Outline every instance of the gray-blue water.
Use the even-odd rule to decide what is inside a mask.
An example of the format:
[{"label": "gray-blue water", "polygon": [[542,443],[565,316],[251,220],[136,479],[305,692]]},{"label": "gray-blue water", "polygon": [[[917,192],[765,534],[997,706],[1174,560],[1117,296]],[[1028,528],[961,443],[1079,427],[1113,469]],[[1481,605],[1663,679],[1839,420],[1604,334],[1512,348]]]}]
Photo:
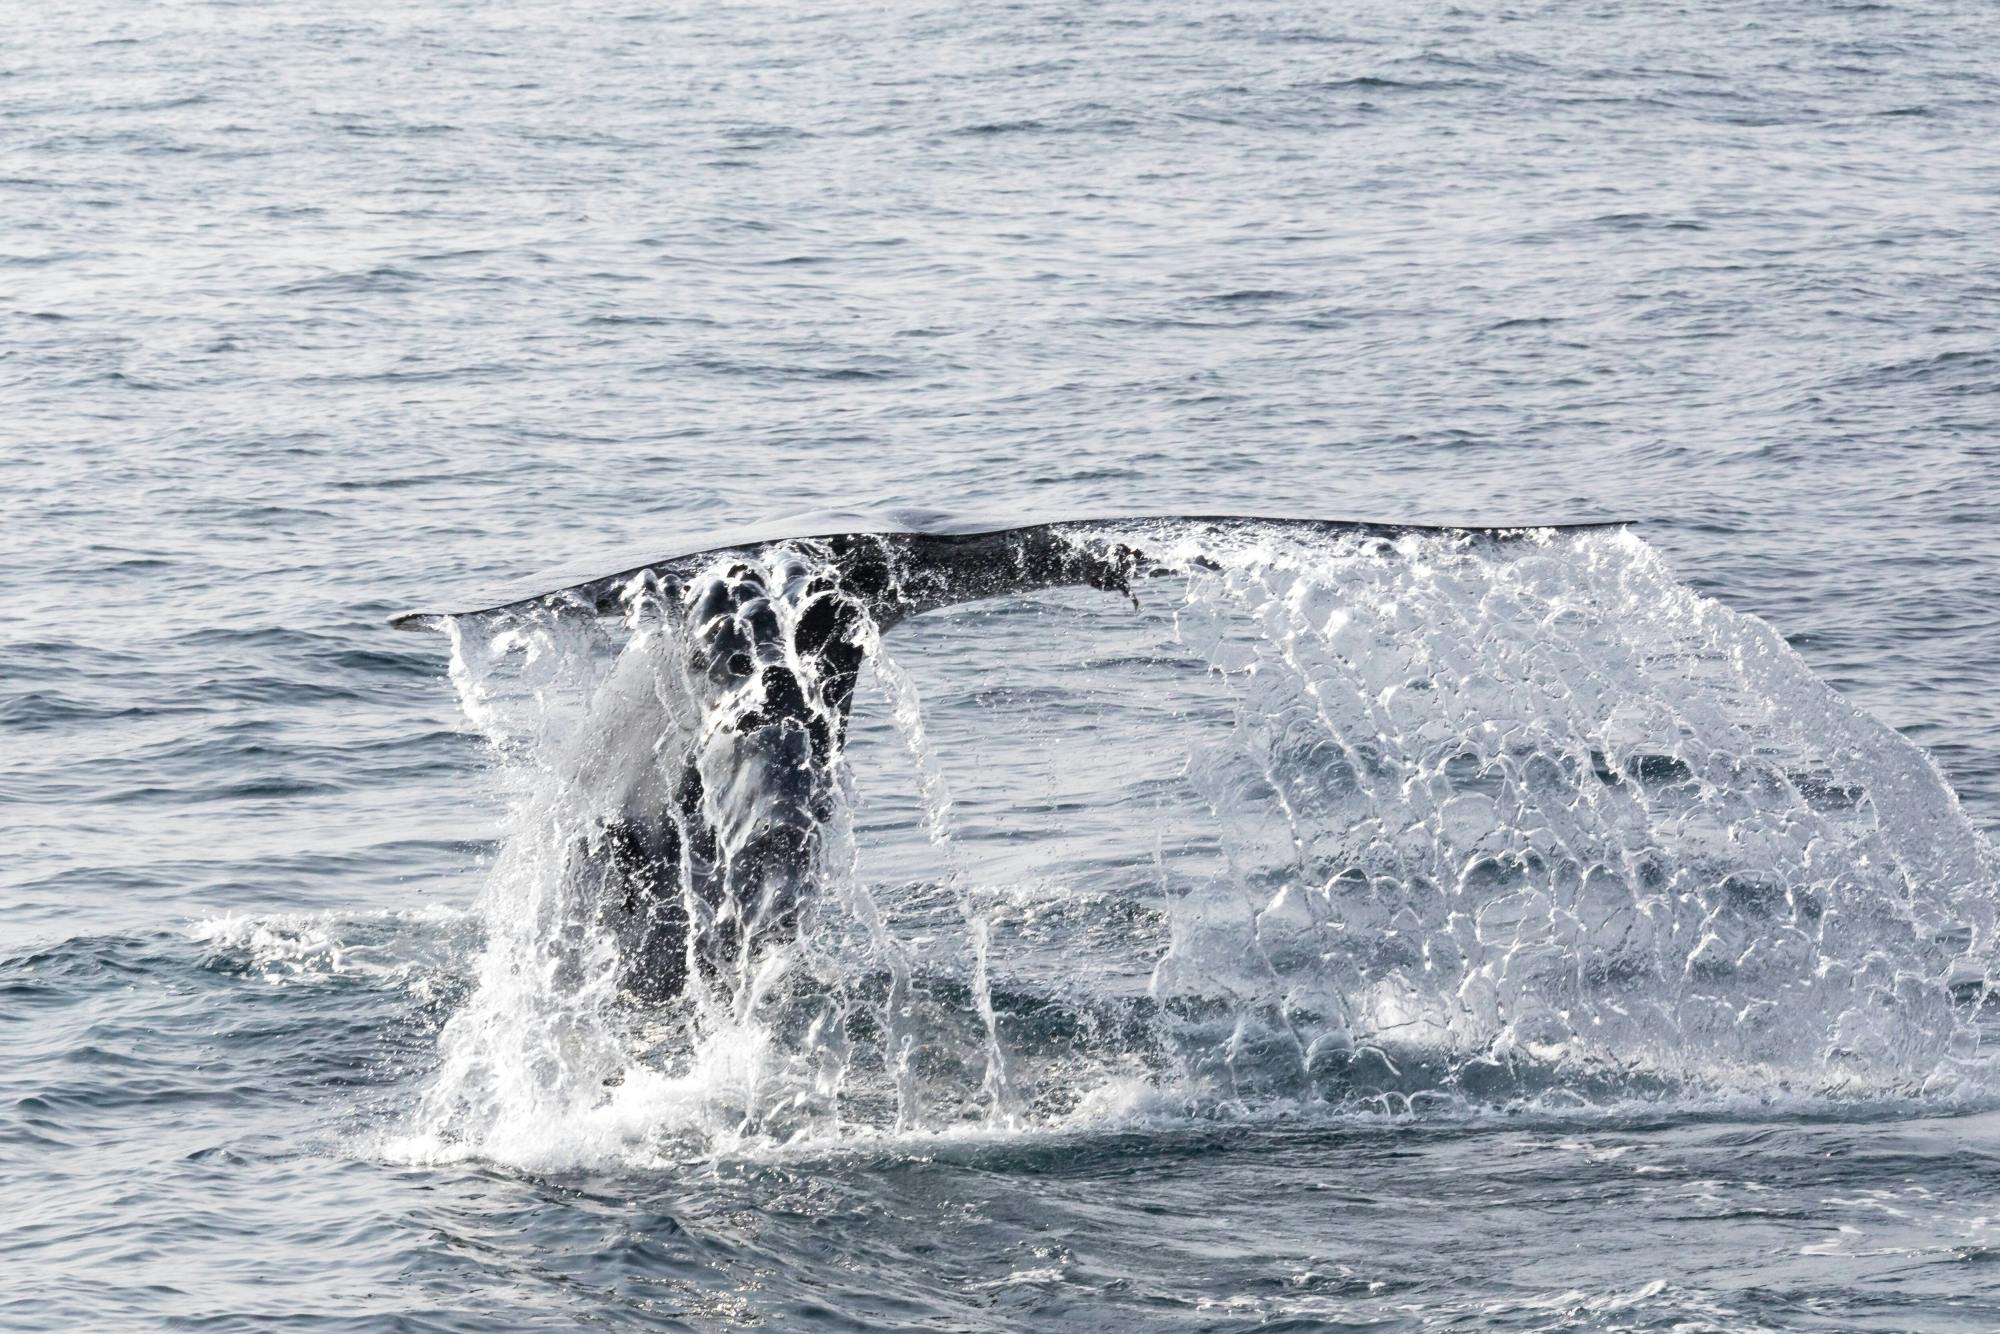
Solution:
[{"label": "gray-blue water", "polygon": [[[1041,5],[948,6],[16,5],[0,52],[0,1325],[10,1328],[1973,1329],[2000,1326],[2000,1072],[1993,1069],[2000,630],[2000,13],[1987,3]],[[907,623],[861,689],[826,903],[767,1004],[724,1015],[637,1013],[554,961],[549,869],[596,717],[579,710],[622,634],[492,640],[390,631],[392,612],[599,550],[801,509],[860,503],[1022,513],[1270,511],[1468,523],[1629,517],[1632,532],[1510,550],[1226,540],[1128,601],[1087,591],[1002,599]]]}]

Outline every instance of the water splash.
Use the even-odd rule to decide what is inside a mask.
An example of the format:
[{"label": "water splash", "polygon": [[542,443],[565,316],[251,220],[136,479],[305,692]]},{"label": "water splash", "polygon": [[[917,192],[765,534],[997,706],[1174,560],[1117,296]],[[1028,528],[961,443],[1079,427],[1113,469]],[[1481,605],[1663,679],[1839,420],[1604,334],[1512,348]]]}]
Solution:
[{"label": "water splash", "polygon": [[1993,936],[1994,859],[1923,752],[1835,696],[1767,626],[1692,593],[1631,535],[1554,542],[1519,553],[1419,541],[1303,548],[1268,534],[1204,556],[1184,617],[1190,643],[1222,672],[1237,703],[1231,739],[1198,751],[1189,765],[1232,843],[1235,869],[1192,896],[1155,978],[1155,996],[1178,1000],[1199,1093],[1378,1099],[1486,1098],[1538,1086],[1578,1099],[1645,1088],[1894,1095],[1955,1088],[1983,1066],[1972,1016],[1983,997]]},{"label": "water splash", "polygon": [[273,986],[311,985],[332,979],[364,978],[411,986],[423,1000],[431,997],[434,979],[450,974],[456,960],[470,950],[476,922],[461,908],[433,907],[362,914],[303,912],[256,915],[227,913],[204,918],[186,927],[187,938],[206,947],[203,967],[256,977]]},{"label": "water splash", "polygon": [[[608,805],[655,790],[633,776],[702,744],[745,707],[699,704],[670,609],[641,599],[623,624],[527,612],[454,623],[452,678],[512,790],[510,829],[481,904],[489,937],[472,996],[443,1033],[440,1070],[398,1152],[539,1164],[658,1159],[889,1134],[1000,1133],[1127,1116],[1245,1116],[1729,1100],[1981,1096],[1992,1071],[1977,1021],[1989,996],[1996,861],[1925,754],[1836,695],[1765,625],[1694,594],[1631,535],[1551,536],[1524,544],[1438,537],[1305,537],[1276,527],[1110,524],[1093,538],[1138,546],[1163,572],[1135,614],[1076,599],[1000,599],[911,627],[923,644],[892,660],[867,621],[856,632],[872,659],[847,743],[834,748],[795,934],[734,958],[667,1005],[634,1001],[604,909],[605,879],[582,872]],[[804,588],[815,556],[805,545],[762,557]]]}]

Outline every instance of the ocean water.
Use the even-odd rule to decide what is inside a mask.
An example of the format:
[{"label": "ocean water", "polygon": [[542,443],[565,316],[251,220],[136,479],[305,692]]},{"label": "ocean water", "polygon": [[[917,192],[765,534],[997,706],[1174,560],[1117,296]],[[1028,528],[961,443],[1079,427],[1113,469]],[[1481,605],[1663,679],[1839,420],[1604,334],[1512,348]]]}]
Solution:
[{"label": "ocean water", "polygon": [[[2000,260],[2000,12],[1983,3],[1037,5],[948,6],[20,5],[0,50],[0,1327],[24,1329],[1984,1329],[2000,1326],[2000,1011],[1994,998],[2000,797]],[[398,632],[388,618],[619,546],[679,551],[684,534],[831,506],[903,506],[999,516],[1282,513],[1487,525],[1625,519],[1627,528],[1519,540],[1311,538],[1270,528],[1107,523],[1163,569],[1132,592],[1048,589],[959,605],[888,629],[859,688],[805,926],[768,964],[666,1007],[624,999],[566,860],[593,814],[592,757],[655,726],[603,687],[656,664],[656,624],[525,614]]]}]

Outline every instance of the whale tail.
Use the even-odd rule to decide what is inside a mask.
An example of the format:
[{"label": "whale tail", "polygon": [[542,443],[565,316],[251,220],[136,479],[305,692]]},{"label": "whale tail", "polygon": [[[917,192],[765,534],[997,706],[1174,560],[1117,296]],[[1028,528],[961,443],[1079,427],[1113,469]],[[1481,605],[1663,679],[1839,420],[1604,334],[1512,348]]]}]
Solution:
[{"label": "whale tail", "polygon": [[1549,528],[1438,528],[1299,519],[1075,520],[1006,527],[882,523],[778,536],[743,536],[456,611],[407,613],[394,623],[417,628],[464,617],[623,615],[637,629],[597,697],[582,748],[598,778],[591,832],[572,850],[572,875],[617,944],[627,992],[645,1001],[671,1000],[696,977],[718,984],[753,976],[756,956],[770,944],[789,939],[818,875],[822,834],[836,802],[838,764],[858,674],[878,636],[909,616],[983,598],[1064,586],[1086,586],[1133,596],[1137,580],[1203,562],[1198,554],[1168,553],[1168,523],[1184,538],[1190,523],[1342,534],[1386,543],[1414,533],[1456,534],[1468,542],[1546,540]]},{"label": "whale tail", "polygon": [[1629,520],[1503,525],[1410,524],[1318,518],[1243,515],[1117,516],[1008,524],[956,519],[928,512],[881,511],[805,515],[752,528],[709,534],[668,554],[633,560],[628,553],[607,557],[582,571],[549,574],[517,587],[468,599],[456,607],[408,611],[390,618],[397,628],[425,629],[451,617],[534,610],[605,615],[627,612],[640,597],[683,598],[721,562],[755,560],[785,544],[810,549],[846,592],[864,599],[882,629],[912,614],[981,598],[1066,585],[1084,585],[1129,592],[1132,580],[1155,571],[1155,562],[1127,536],[1112,540],[1101,535],[1109,528],[1130,535],[1164,524],[1197,531],[1254,528],[1388,541],[1411,535],[1438,535],[1504,542],[1536,540],[1554,533],[1628,526]]}]

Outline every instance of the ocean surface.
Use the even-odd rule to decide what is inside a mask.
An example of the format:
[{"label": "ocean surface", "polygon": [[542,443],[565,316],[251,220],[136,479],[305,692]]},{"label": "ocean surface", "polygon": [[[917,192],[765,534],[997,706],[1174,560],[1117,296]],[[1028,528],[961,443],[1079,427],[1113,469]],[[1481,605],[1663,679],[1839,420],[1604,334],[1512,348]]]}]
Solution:
[{"label": "ocean surface", "polygon": [[[2000,246],[2000,8],[1962,3],[1405,4],[337,5],[18,4],[0,51],[0,1326],[11,1329],[1956,1330],[2000,1325]],[[564,866],[587,823],[592,756],[647,724],[604,703],[607,675],[655,650],[639,619],[471,618],[413,633],[387,620],[618,547],[681,551],[685,534],[834,505],[997,515],[1290,514],[1483,525],[1624,519],[1628,528],[1517,539],[1315,537],[1255,526],[1104,525],[1161,562],[1133,594],[1054,588],[957,605],[888,630],[860,686],[809,920],[767,969],[666,1007],[620,996]]]}]

